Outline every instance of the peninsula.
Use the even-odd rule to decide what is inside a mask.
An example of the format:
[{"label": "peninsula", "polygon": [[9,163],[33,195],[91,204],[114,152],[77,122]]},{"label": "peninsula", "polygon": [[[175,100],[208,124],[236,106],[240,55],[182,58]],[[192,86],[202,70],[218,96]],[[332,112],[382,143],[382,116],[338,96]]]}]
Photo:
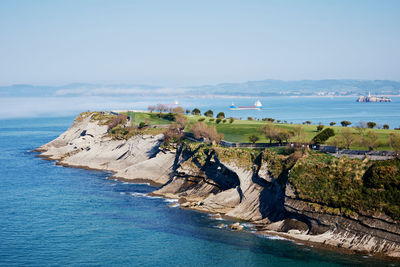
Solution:
[{"label": "peninsula", "polygon": [[[179,200],[180,207],[193,209],[252,223],[260,234],[276,235],[310,244],[347,249],[355,252],[394,257],[400,257],[400,160],[396,158],[379,161],[370,160],[367,156],[362,159],[343,157],[339,158],[303,147],[284,147],[280,146],[258,149],[221,147],[215,140],[221,139],[222,135],[211,131],[209,138],[202,137],[203,142],[197,142],[182,138],[181,131],[207,125],[203,122],[206,118],[196,115],[182,115],[154,113],[116,114],[101,112],[86,112],[79,115],[69,129],[54,140],[37,149],[43,157],[56,161],[59,165],[110,171],[114,173],[112,178],[141,183],[146,182],[158,187],[152,194]],[[241,121],[225,122],[225,127],[240,127]],[[261,128],[265,122],[257,122]]]}]

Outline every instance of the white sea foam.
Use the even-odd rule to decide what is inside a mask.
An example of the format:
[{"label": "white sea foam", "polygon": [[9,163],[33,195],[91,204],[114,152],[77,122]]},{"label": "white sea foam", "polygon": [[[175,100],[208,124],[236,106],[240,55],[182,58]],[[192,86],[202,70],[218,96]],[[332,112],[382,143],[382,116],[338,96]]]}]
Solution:
[{"label": "white sea foam", "polygon": [[179,204],[177,203],[173,204],[171,204],[168,206],[174,208],[179,207]]},{"label": "white sea foam", "polygon": [[178,202],[178,199],[164,199],[165,202],[174,203]]},{"label": "white sea foam", "polygon": [[291,240],[284,238],[280,236],[270,235],[264,234],[260,234],[261,237],[273,240],[282,240],[291,241]]},{"label": "white sea foam", "polygon": [[163,197],[153,196],[149,196],[148,194],[144,193],[136,192],[131,193],[132,196],[137,197],[142,197],[154,199],[159,199]]}]

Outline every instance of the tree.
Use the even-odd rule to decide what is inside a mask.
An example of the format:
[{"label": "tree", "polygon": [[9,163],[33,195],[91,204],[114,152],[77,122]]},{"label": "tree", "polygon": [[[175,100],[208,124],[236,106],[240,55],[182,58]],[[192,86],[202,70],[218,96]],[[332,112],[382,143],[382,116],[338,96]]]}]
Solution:
[{"label": "tree", "polygon": [[164,112],[168,110],[168,106],[167,106],[163,104],[157,104],[156,109],[160,114],[159,115],[161,118],[161,113]]},{"label": "tree", "polygon": [[352,124],[350,123],[352,122],[345,120],[340,122],[343,127],[347,127],[348,126]]},{"label": "tree", "polygon": [[337,122],[330,122],[330,126],[334,126],[336,123]]},{"label": "tree", "polygon": [[353,134],[351,129],[350,128],[346,128],[341,130],[341,136],[346,148],[349,149],[350,149],[350,147],[355,140],[355,138]]},{"label": "tree", "polygon": [[184,113],[184,109],[182,107],[178,106],[178,107],[173,108],[169,111],[171,111],[171,113],[178,114],[182,114]]},{"label": "tree", "polygon": [[164,142],[168,144],[171,143],[180,143],[184,135],[182,128],[177,124],[179,123],[173,122],[164,133],[164,139],[163,137]]},{"label": "tree", "polygon": [[156,106],[150,105],[152,106],[148,106],[148,110],[152,113],[155,109],[156,111]]},{"label": "tree", "polygon": [[322,144],[326,142],[330,137],[335,136],[334,130],[330,128],[326,128],[326,129],[322,131],[315,136],[313,138],[311,141],[313,144]]},{"label": "tree", "polygon": [[231,123],[233,123],[235,119],[233,117],[229,117],[229,123],[233,124]]},{"label": "tree", "polygon": [[225,117],[225,116],[224,112],[220,112],[217,114],[217,118],[224,119]]},{"label": "tree", "polygon": [[213,143],[219,143],[223,138],[223,134],[219,134],[216,129],[215,126],[209,126],[203,122],[196,122],[190,128],[194,135],[196,139],[203,138]]},{"label": "tree", "polygon": [[228,121],[225,119],[224,118],[222,122],[225,123]]},{"label": "tree", "polygon": [[259,132],[264,135],[267,139],[269,139],[270,144],[271,144],[277,134],[277,132],[274,125],[272,123],[268,123],[264,125],[259,129]]},{"label": "tree", "polygon": [[201,113],[199,109],[198,108],[194,108],[191,113],[193,114],[191,115],[200,115]]},{"label": "tree", "polygon": [[362,144],[366,147],[371,151],[378,147],[379,145],[378,139],[378,135],[373,131],[369,131],[365,134],[363,135],[362,140]]},{"label": "tree", "polygon": [[358,132],[361,137],[364,133],[367,127],[367,125],[364,121],[360,121],[356,127],[356,129]]},{"label": "tree", "polygon": [[253,117],[249,117],[246,119],[252,121],[253,119]]},{"label": "tree", "polygon": [[375,127],[376,125],[376,123],[374,122],[367,122],[367,127],[371,129]]},{"label": "tree", "polygon": [[306,133],[302,125],[299,124],[295,126],[293,130],[295,139],[295,141],[300,142],[304,142],[306,135]]},{"label": "tree", "polygon": [[312,122],[308,120],[309,121],[305,121],[304,124],[306,124],[310,125]]},{"label": "tree", "polygon": [[190,109],[186,109],[185,112],[186,114],[190,114],[191,112],[191,110]]},{"label": "tree", "polygon": [[289,131],[285,129],[282,129],[276,128],[276,131],[274,139],[280,144],[282,144],[283,141],[288,142],[289,139],[294,135],[293,132]]},{"label": "tree", "polygon": [[262,121],[273,122],[276,120],[272,118],[263,118]]},{"label": "tree", "polygon": [[389,136],[389,145],[397,154],[397,156],[400,156],[400,135],[399,135],[395,133],[391,133]]},{"label": "tree", "polygon": [[223,120],[221,118],[217,118],[216,121],[217,125],[218,124]]},{"label": "tree", "polygon": [[259,137],[255,135],[252,135],[248,137],[250,142],[254,144],[259,140]]},{"label": "tree", "polygon": [[212,110],[208,110],[203,114],[207,117],[213,117],[213,111]]},{"label": "tree", "polygon": [[384,124],[383,127],[383,129],[389,129],[390,128],[388,124]]},{"label": "tree", "polygon": [[183,131],[188,123],[188,119],[183,115],[181,114],[177,114],[175,117],[175,121],[177,125],[178,126],[180,131]]},{"label": "tree", "polygon": [[319,131],[323,130],[324,126],[325,125],[319,124],[317,127],[317,132],[321,132]]}]

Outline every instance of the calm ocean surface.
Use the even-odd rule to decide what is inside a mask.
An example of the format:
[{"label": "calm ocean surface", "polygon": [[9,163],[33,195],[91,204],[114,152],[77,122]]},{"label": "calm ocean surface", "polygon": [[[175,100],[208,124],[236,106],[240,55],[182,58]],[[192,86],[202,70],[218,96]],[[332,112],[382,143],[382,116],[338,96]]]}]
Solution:
[{"label": "calm ocean surface", "polygon": [[361,255],[349,255],[312,248],[289,241],[259,236],[248,233],[233,232],[215,228],[221,221],[212,220],[206,214],[169,207],[169,202],[160,198],[149,198],[142,195],[153,190],[151,186],[123,183],[106,179],[110,174],[101,172],[55,166],[54,162],[37,158],[31,150],[53,139],[68,128],[73,121],[73,117],[45,118],[0,120],[0,266],[96,265],[107,266],[133,265],[140,266],[330,266],[345,265],[396,266],[396,263],[372,259]]},{"label": "calm ocean surface", "polygon": [[[355,125],[362,121],[373,121],[379,124],[389,124],[391,129],[400,127],[400,97],[392,97],[393,103],[355,103],[356,97],[275,97],[251,98],[156,98],[127,96],[123,97],[93,97],[89,96],[84,98],[78,97],[37,98],[33,97],[25,98],[20,97],[8,98],[0,98],[0,105],[3,109],[0,114],[0,118],[28,116],[70,116],[78,114],[83,111],[94,110],[137,109],[146,110],[149,105],[155,105],[159,103],[173,103],[176,99],[183,108],[199,108],[203,113],[209,109],[213,110],[215,115],[222,110],[225,115],[245,119],[249,116],[256,118],[270,117],[288,122],[299,123],[309,120],[316,124],[320,122],[326,124],[333,121],[339,124],[342,120],[349,120]],[[235,105],[253,105],[258,98],[263,105],[263,110],[248,110],[234,111],[228,110],[233,101]]]}]

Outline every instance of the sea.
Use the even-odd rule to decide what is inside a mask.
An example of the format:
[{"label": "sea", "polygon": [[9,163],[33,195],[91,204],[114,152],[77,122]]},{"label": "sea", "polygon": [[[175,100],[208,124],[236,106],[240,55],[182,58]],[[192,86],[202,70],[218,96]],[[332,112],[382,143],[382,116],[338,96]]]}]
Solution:
[{"label": "sea", "polygon": [[[76,114],[72,114],[64,117],[38,116],[26,118],[0,119],[0,266],[197,266],[373,266],[400,266],[400,262],[373,258],[369,255],[355,255],[314,247],[272,236],[264,236],[256,234],[251,224],[246,224],[246,232],[236,232],[223,228],[218,228],[219,224],[228,225],[231,221],[217,220],[204,213],[182,209],[174,201],[145,195],[156,189],[146,184],[134,184],[107,179],[111,173],[58,166],[54,162],[37,157],[38,153],[32,151],[36,148],[56,138],[70,126]],[[356,118],[399,125],[398,110],[398,103],[393,110],[372,113],[372,110],[389,109],[390,105],[383,105],[352,103],[355,111],[351,113],[345,105],[336,105],[336,110],[347,110],[325,118],[327,111],[314,106],[322,107],[335,104],[335,100],[317,104],[308,99],[303,102],[303,107],[291,112],[278,109],[278,103],[264,101],[271,109],[268,116],[284,119],[313,120],[317,119],[329,121]],[[201,109],[209,108],[216,99],[211,99],[208,104],[201,101],[194,103]]]}]

